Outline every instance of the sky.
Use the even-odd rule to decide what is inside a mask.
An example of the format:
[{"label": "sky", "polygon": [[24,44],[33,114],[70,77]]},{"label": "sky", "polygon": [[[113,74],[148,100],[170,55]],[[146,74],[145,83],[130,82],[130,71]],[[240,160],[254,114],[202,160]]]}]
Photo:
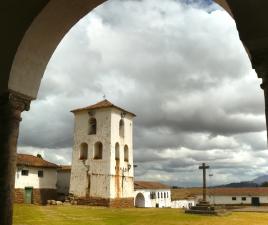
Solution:
[{"label": "sky", "polygon": [[44,75],[37,100],[32,102],[30,112],[23,112],[19,142],[19,152],[33,154],[41,153],[45,159],[60,164],[71,164],[74,119],[70,110],[90,105],[102,100],[104,94],[110,102],[138,115],[134,121],[134,163],[138,165],[135,171],[135,180],[158,181],[175,186],[200,186],[202,181],[201,172],[197,167],[203,162],[210,164],[209,173],[214,175],[209,177],[208,184],[212,185],[251,180],[260,175],[267,174],[268,170],[263,92],[259,87],[260,83],[240,40],[234,21],[225,11],[211,1],[159,0],[110,0],[92,11],[74,26],[61,42],[50,60]]}]

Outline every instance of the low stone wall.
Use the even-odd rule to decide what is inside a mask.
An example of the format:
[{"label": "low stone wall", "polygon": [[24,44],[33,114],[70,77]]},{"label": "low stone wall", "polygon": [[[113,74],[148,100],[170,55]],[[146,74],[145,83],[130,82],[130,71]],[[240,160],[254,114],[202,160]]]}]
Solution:
[{"label": "low stone wall", "polygon": [[[33,189],[32,198],[32,203],[35,204],[39,204],[43,205],[47,203],[47,200],[53,199],[56,200],[57,196],[57,194],[56,189]],[[25,190],[23,189],[15,189],[14,194],[14,199],[15,203],[24,203],[24,196]]]},{"label": "low stone wall", "polygon": [[17,203],[24,203],[24,189],[15,189],[14,194],[14,202]]},{"label": "low stone wall", "polygon": [[56,189],[34,189],[33,192],[33,203],[36,204],[43,204],[41,205],[47,204],[47,200],[52,200],[50,199],[56,200],[57,196],[57,192]]},{"label": "low stone wall", "polygon": [[90,197],[86,198],[80,198],[76,199],[77,204],[80,205],[99,206],[109,207],[114,208],[130,208],[134,207],[134,198],[120,198],[112,199],[98,198]]},{"label": "low stone wall", "polygon": [[115,208],[130,208],[134,207],[134,198],[118,198],[116,199],[110,199],[110,207]]}]

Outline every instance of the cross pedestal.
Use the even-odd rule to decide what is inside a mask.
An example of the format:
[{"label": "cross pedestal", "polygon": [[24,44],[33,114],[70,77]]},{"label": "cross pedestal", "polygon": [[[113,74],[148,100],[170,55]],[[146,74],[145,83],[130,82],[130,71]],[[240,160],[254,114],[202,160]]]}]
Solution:
[{"label": "cross pedestal", "polygon": [[206,170],[209,169],[209,166],[204,163],[201,164],[203,165],[199,166],[199,169],[202,169],[203,173],[203,196],[202,201],[201,201],[194,206],[187,210],[185,210],[185,213],[195,214],[212,215],[225,215],[230,213],[223,208],[221,207],[212,206],[207,200],[207,196],[206,177]]}]

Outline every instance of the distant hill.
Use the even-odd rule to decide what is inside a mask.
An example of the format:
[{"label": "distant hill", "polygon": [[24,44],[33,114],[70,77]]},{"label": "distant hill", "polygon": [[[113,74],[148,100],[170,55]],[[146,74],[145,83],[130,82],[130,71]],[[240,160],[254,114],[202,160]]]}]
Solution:
[{"label": "distant hill", "polygon": [[263,175],[258,177],[251,182],[253,182],[259,185],[260,185],[265,182],[268,182],[268,175]]},{"label": "distant hill", "polygon": [[215,186],[218,187],[230,187],[234,188],[249,187],[256,187],[260,186],[256,183],[252,181],[242,181],[244,182],[235,183],[231,183],[223,185]]},{"label": "distant hill", "polygon": [[216,187],[231,187],[235,188],[248,187],[257,187],[264,183],[264,182],[268,182],[268,175],[264,175],[260,176],[251,181],[245,181],[234,183],[236,182],[227,184],[215,186]]}]

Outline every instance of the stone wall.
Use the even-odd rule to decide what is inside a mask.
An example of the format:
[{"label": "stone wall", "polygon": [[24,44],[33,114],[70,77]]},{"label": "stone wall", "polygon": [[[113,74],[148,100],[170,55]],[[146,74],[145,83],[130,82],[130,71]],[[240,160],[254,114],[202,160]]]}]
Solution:
[{"label": "stone wall", "polygon": [[15,194],[14,198],[14,202],[17,203],[24,203],[24,189],[15,189],[14,192],[14,196]]},{"label": "stone wall", "polygon": [[110,199],[110,203],[109,207],[116,208],[130,208],[134,207],[134,198],[120,198],[116,199]]},{"label": "stone wall", "polygon": [[77,200],[77,204],[80,205],[98,206],[101,206],[115,208],[130,208],[134,207],[134,198],[126,198],[110,199],[98,198],[92,197],[88,197],[90,198],[78,198]]},{"label": "stone wall", "polygon": [[[34,204],[38,204],[43,205],[47,203],[47,200],[54,199],[52,200],[56,200],[57,196],[57,192],[56,189],[33,189],[32,199],[32,203]],[[15,203],[24,203],[24,196],[25,190],[23,189],[15,189],[14,193],[15,197],[14,199]]]}]

